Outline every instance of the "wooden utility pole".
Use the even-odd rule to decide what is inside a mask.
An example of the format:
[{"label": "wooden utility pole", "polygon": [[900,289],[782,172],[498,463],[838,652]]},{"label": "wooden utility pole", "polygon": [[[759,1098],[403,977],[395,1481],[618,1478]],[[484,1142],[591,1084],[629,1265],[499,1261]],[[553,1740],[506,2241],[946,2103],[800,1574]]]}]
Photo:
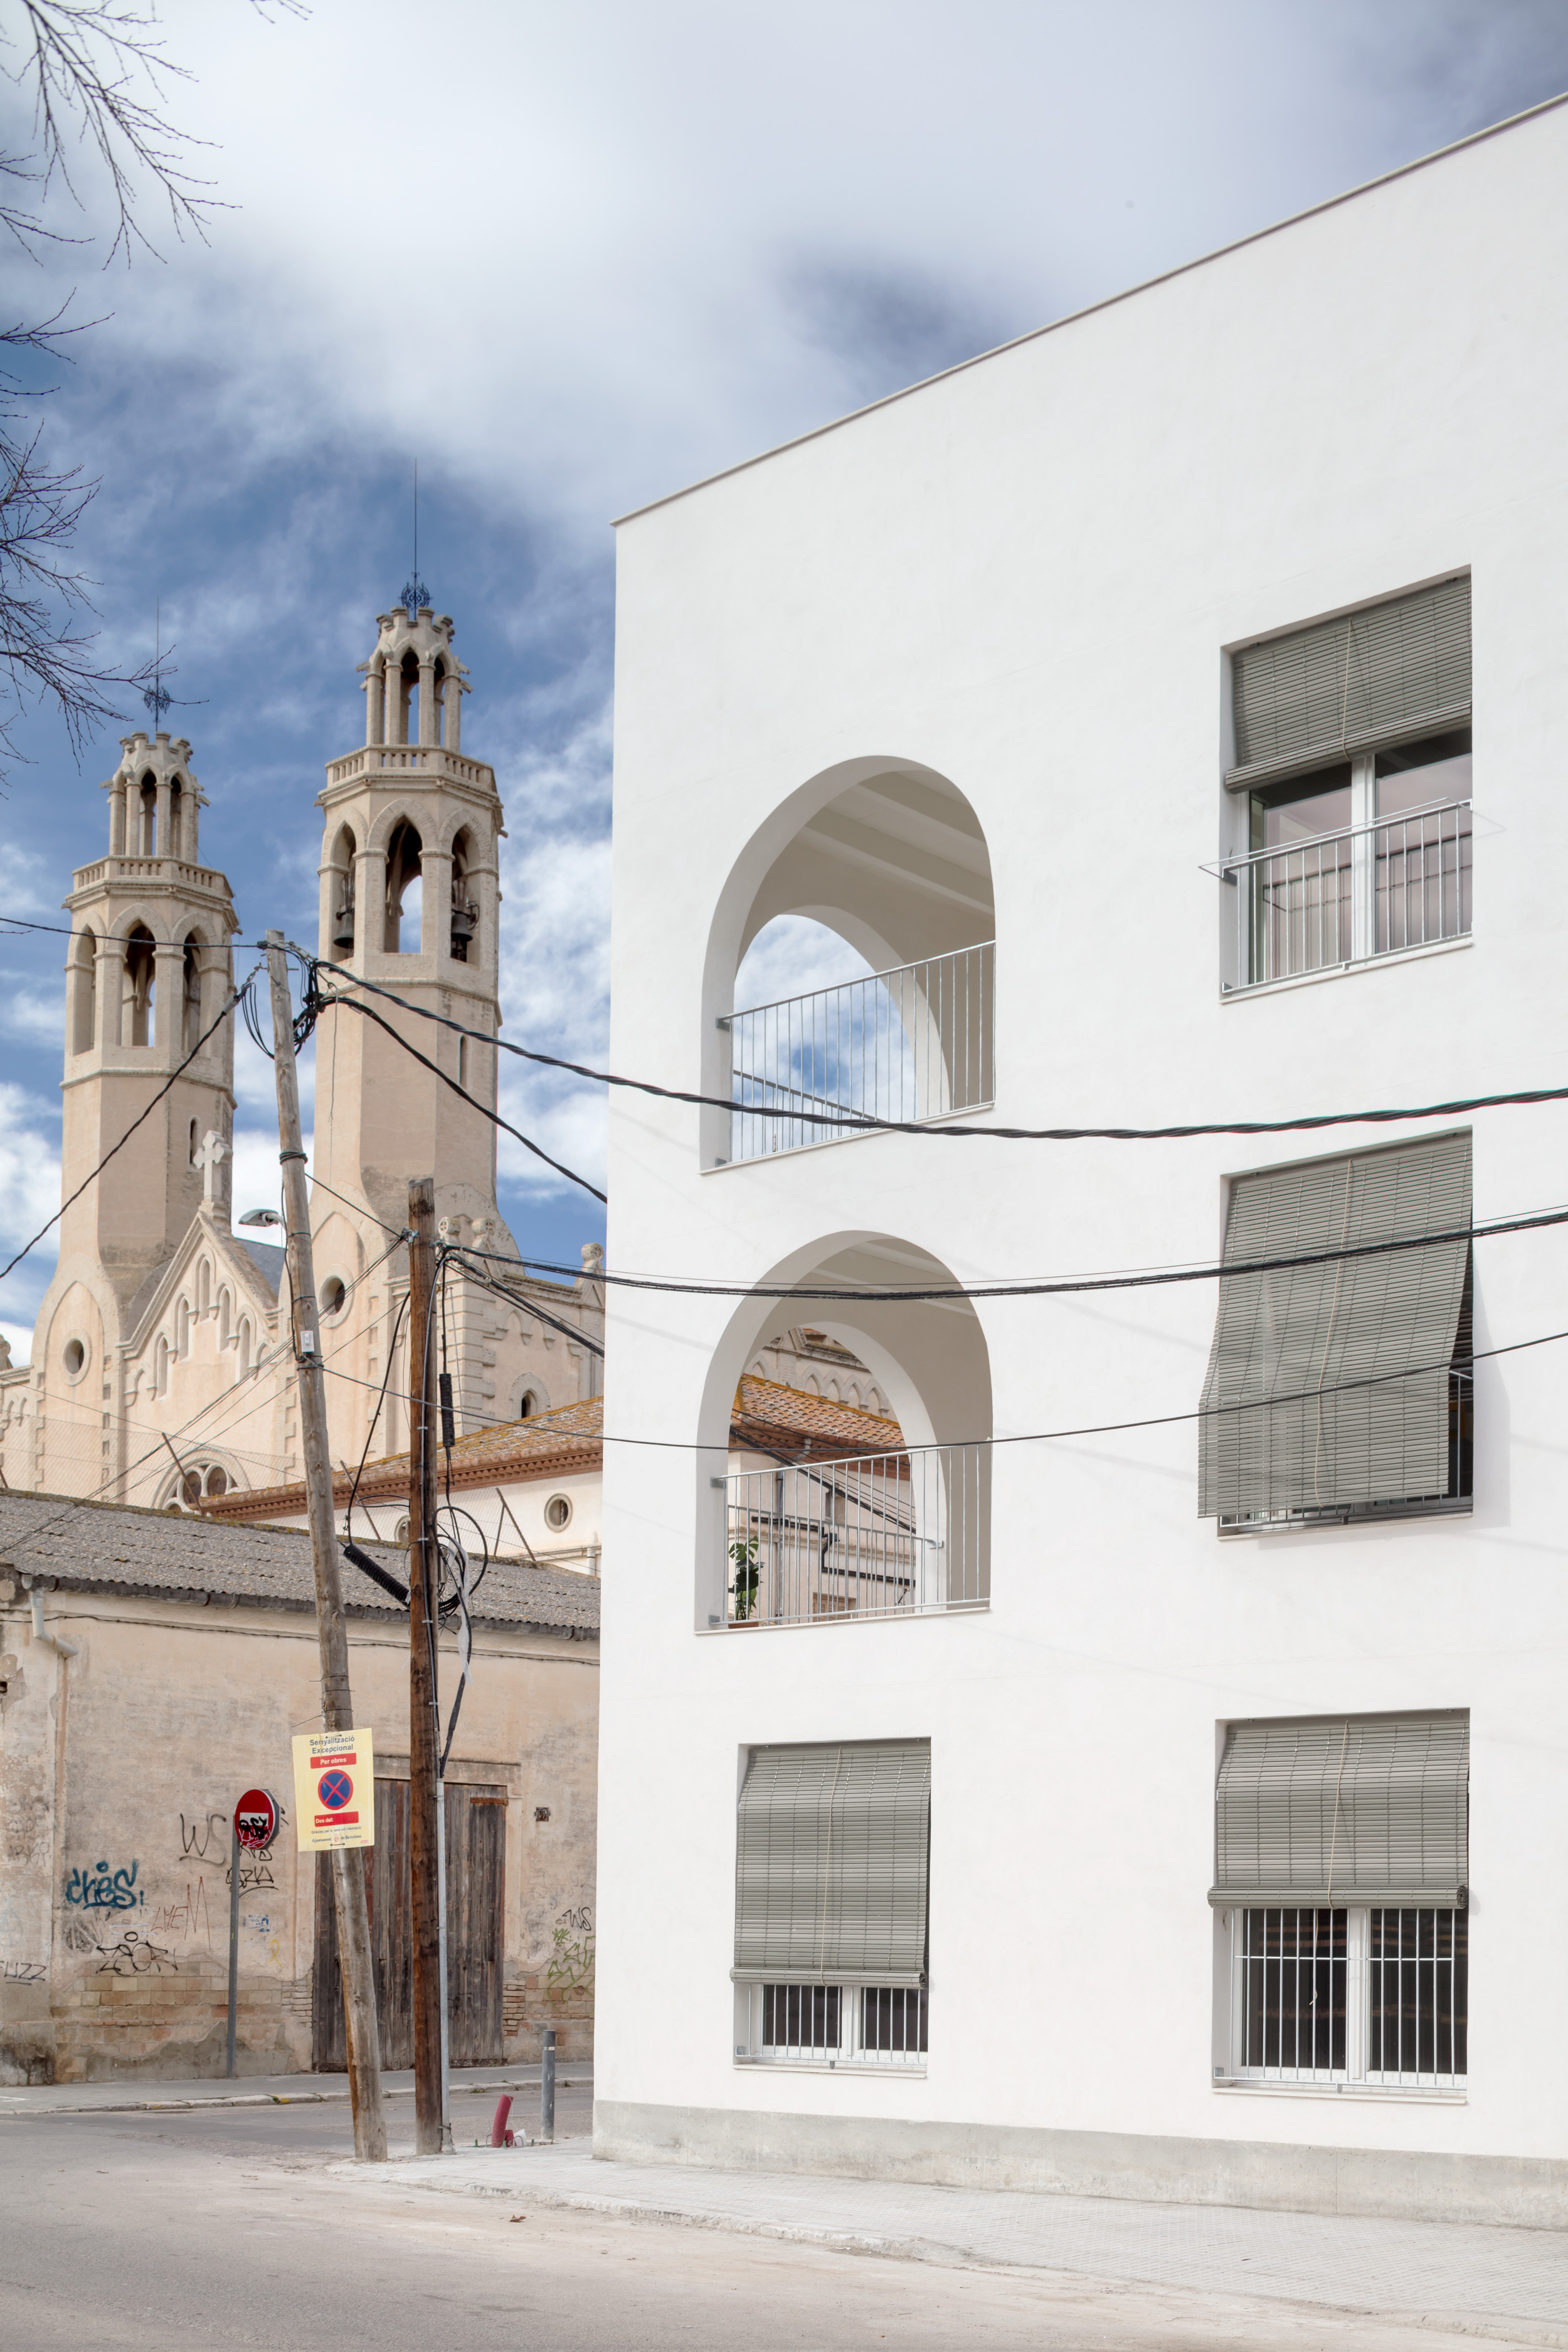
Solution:
[{"label": "wooden utility pole", "polygon": [[[333,1508],[325,1401],[286,949],[282,931],[267,932],[286,1224],[308,1507],[316,1592],[324,1729],[348,1731],[353,1719]],[[355,2152],[361,2159],[385,2160],[388,2148],[383,2107],[373,1956],[363,1852],[341,1848],[331,1854],[340,1954]]]},{"label": "wooden utility pole", "polygon": [[408,1223],[411,1230],[408,1351],[411,1430],[409,1510],[410,1667],[410,1852],[412,1891],[412,1996],[416,2153],[438,2153],[443,2145],[439,1872],[444,1825],[438,1816],[436,1663],[438,1581],[436,1528],[437,1457],[433,1371],[434,1178],[421,1178],[409,1182]]}]

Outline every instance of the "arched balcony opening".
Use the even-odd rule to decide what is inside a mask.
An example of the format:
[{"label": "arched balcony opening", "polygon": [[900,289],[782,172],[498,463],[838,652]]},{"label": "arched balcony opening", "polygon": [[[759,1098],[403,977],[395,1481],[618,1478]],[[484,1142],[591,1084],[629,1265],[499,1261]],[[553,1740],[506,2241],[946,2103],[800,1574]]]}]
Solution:
[{"label": "arched balcony opening", "polygon": [[135,853],[142,857],[153,858],[157,853],[156,830],[157,799],[156,780],[149,772],[142,779],[138,797]]},{"label": "arched balcony opening", "polygon": [[203,940],[199,931],[193,930],[184,942],[182,986],[182,1055],[187,1056],[195,1052],[202,1034]]},{"label": "arched balcony opening", "polygon": [[78,932],[71,947],[69,980],[70,1003],[70,1030],[73,1052],[80,1055],[91,1051],[96,1041],[97,1006],[96,989],[97,940],[90,929]]},{"label": "arched balcony opening", "polygon": [[353,952],[356,941],[356,839],[352,828],[345,824],[338,832],[329,855],[329,933],[326,950],[332,961],[344,962]]},{"label": "arched balcony opening", "polygon": [[146,1047],[153,1042],[156,1010],[156,955],[153,935],[145,925],[136,925],[126,937],[123,967],[121,1038],[132,1047]]},{"label": "arched balcony opening", "polygon": [[[958,1297],[892,1301],[874,1295],[883,1289],[953,1291],[952,1273],[924,1248],[882,1234],[851,1233],[806,1245],[764,1275],[761,1287],[786,1285],[863,1294],[827,1301],[756,1297],[740,1301],[712,1356],[701,1403],[698,1456],[696,1622],[702,1631],[904,1619],[988,1606],[990,1591],[992,1389],[986,1339],[972,1302]],[[856,1360],[889,1409],[879,1417],[781,1386],[775,1404],[737,1392],[742,1371],[782,1325],[807,1320]]]},{"label": "arched balcony opening", "polygon": [[390,742],[407,745],[419,743],[419,666],[416,656],[410,651],[405,654],[399,666],[387,665],[387,738]]},{"label": "arched balcony opening", "polygon": [[480,910],[468,879],[473,853],[471,835],[466,827],[454,839],[451,855],[450,953],[455,961],[468,962],[476,951]]},{"label": "arched balcony opening", "polygon": [[169,857],[177,859],[185,857],[184,795],[182,780],[176,776],[171,782],[168,811],[167,839],[163,852]]},{"label": "arched balcony opening", "polygon": [[994,900],[988,845],[975,809],[952,781],[914,762],[868,758],[841,764],[799,789],[758,829],[732,869],[713,919],[704,978],[704,1093],[728,1097],[733,1110],[703,1113],[703,1164],[721,1164],[845,1139],[864,1118],[923,1122],[986,1108],[994,1098]]},{"label": "arched balcony opening", "polygon": [[387,848],[384,945],[388,953],[416,953],[420,952],[423,879],[421,838],[415,826],[404,819],[395,828]]}]

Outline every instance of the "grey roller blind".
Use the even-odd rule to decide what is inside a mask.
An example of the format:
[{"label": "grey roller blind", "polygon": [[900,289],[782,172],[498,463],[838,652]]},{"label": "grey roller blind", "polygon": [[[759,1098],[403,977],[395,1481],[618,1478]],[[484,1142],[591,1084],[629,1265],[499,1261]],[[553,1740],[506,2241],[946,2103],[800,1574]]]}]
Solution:
[{"label": "grey roller blind", "polygon": [[1468,1885],[1468,1716],[1458,1712],[1242,1722],[1229,1726],[1216,1790],[1215,1878],[1209,1902],[1217,1906],[1452,1905],[1464,1901]]},{"label": "grey roller blind", "polygon": [[739,1803],[734,1979],[741,1981],[795,1981],[919,1987],[925,1983],[930,1793],[929,1741],[765,1747],[752,1754]]},{"label": "grey roller blind", "polygon": [[1296,1164],[1241,1178],[1234,1184],[1223,1261],[1228,1265],[1410,1239],[1418,1244],[1373,1255],[1221,1276],[1215,1333],[1202,1401],[1199,1515],[1226,1517],[1442,1496],[1447,1488],[1448,1382],[1469,1257],[1471,1139],[1464,1132],[1378,1151]]},{"label": "grey roller blind", "polygon": [[1468,720],[1471,707],[1470,583],[1467,576],[1240,650],[1231,657],[1237,761],[1227,781],[1236,785],[1374,745],[1458,726]]}]

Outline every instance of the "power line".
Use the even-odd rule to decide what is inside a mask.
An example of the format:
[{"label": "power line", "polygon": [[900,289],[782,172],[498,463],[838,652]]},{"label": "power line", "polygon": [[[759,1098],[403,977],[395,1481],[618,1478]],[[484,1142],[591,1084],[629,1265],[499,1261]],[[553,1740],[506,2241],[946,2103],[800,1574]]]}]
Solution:
[{"label": "power line", "polygon": [[[938,1441],[942,1447],[994,1447],[1052,1442],[1213,1420],[1343,1393],[1441,1372],[1468,1370],[1480,1362],[1568,1339],[1568,1328],[1421,1366],[1234,1403],[1103,1423],[1016,1433]],[[707,1442],[636,1437],[603,1432],[563,1433],[563,1436],[577,1434],[579,1442],[710,1454],[729,1451],[729,1438]],[[332,1370],[329,1376],[366,1390],[376,1385],[347,1372]],[[837,1457],[823,1455],[795,1466],[815,1468],[829,1466]],[[887,1454],[921,1450],[905,1444],[875,1450]]]},{"label": "power line", "polygon": [[22,929],[73,938],[79,936],[76,929],[37,922],[5,914],[0,916],[0,922]]},{"label": "power line", "polygon": [[[1568,1100],[1567,1086],[1469,1097],[1423,1106],[1305,1115],[1284,1119],[1180,1124],[1152,1128],[1120,1127],[1038,1129],[890,1120],[848,1108],[820,1113],[789,1108],[790,1122],[834,1129],[958,1139],[1068,1141],[1084,1140],[1144,1141],[1297,1132],[1344,1124],[1382,1124],[1450,1116],[1491,1108],[1521,1107]],[[301,950],[294,950],[307,964],[331,975],[333,984],[323,996],[347,1003],[354,1000],[339,992],[344,987],[367,990],[426,1020],[531,1062],[567,1072],[595,1083],[638,1091],[660,1098],[744,1115],[750,1108],[733,1100],[599,1070],[479,1031],[404,999],[382,986],[333,965],[320,966]]]},{"label": "power line", "polygon": [[[416,1062],[437,1077],[465,1103],[522,1145],[549,1167],[600,1201],[607,1203],[606,1194],[546,1152],[542,1147],[482,1102],[416,1049],[369,1005],[330,992],[320,1000],[318,1011],[329,1003],[351,1008],[377,1025]],[[466,1031],[462,1034],[477,1036],[482,1033]]]},{"label": "power line", "polygon": [[[1173,1286],[1337,1263],[1456,1242],[1485,1239],[1516,1232],[1541,1230],[1568,1223],[1568,1208],[1556,1208],[1435,1232],[1310,1253],[1128,1274],[1113,1274],[1040,1281],[904,1287],[832,1287],[805,1284],[721,1284],[595,1271],[595,1281],[640,1291],[708,1297],[838,1303],[934,1303],[995,1298],[1047,1297]],[[468,1246],[463,1255],[502,1265],[520,1263]]]},{"label": "power line", "polygon": [[51,1217],[0,1271],[0,1282],[5,1278],[93,1182],[167,1094],[219,1026],[228,1018],[255,977],[258,965],[229,996],[220,1012],[163,1086],[113,1146]]}]

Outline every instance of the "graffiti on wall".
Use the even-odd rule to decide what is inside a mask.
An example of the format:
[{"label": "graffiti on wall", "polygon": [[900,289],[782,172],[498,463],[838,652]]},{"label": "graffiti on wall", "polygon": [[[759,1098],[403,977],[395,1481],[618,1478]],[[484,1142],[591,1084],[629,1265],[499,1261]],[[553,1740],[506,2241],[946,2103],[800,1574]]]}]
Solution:
[{"label": "graffiti on wall", "polygon": [[591,1990],[594,1982],[595,1945],[592,1906],[582,1905],[569,1907],[557,1914],[552,1931],[552,1948],[546,1972],[546,1994],[561,2000],[570,1993]]},{"label": "graffiti on wall", "polygon": [[212,1948],[212,1927],[206,1901],[205,1879],[198,1877],[194,1883],[186,1881],[184,1902],[162,1905],[150,1923],[154,1931],[192,1942],[203,1941],[209,1951]]},{"label": "graffiti on wall", "polygon": [[6,1959],[0,1968],[0,1974],[5,1981],[26,1984],[37,1983],[44,1980],[47,1972],[44,1963],[37,1961]]},{"label": "graffiti on wall", "polygon": [[[225,1885],[229,1885],[231,1843],[228,1813],[211,1810],[205,1814],[194,1814],[188,1822],[183,1811],[179,1814],[182,1864],[223,1868]],[[241,1853],[239,1884],[241,1893],[277,1888],[272,1865],[273,1846]],[[279,1827],[288,1821],[287,1808],[279,1805]]]},{"label": "graffiti on wall", "polygon": [[166,1949],[132,1930],[126,1930],[116,1946],[105,1950],[97,1973],[121,1976],[162,1975],[165,1969],[178,1973],[177,1963]]},{"label": "graffiti on wall", "polygon": [[89,1869],[74,1867],[67,1879],[64,1899],[67,1905],[88,1910],[127,1910],[144,1906],[145,1892],[135,1885],[141,1865],[136,1859],[111,1873],[106,1859],[100,1859]]}]

